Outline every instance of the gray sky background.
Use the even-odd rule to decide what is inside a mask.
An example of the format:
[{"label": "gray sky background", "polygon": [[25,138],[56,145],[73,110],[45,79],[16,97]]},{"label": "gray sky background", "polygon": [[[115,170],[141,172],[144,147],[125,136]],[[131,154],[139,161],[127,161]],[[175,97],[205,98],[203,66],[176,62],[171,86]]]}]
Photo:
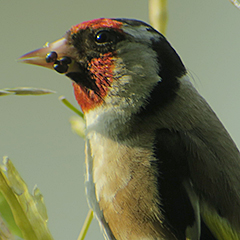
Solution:
[{"label": "gray sky background", "polygon": [[[148,22],[148,2],[144,0],[124,0],[120,1],[108,0],[95,1],[53,0],[33,1],[35,0],[8,1],[0,0],[0,22],[1,38],[0,51],[1,55],[0,62],[0,89],[4,88],[25,86],[46,88],[56,90],[56,94],[44,96],[8,96],[0,98],[0,156],[8,155],[30,188],[37,184],[43,194],[48,211],[49,219],[49,228],[56,240],[76,239],[88,211],[84,190],[84,141],[79,137],[71,132],[68,118],[75,114],[61,104],[58,99],[59,95],[64,95],[76,106],[72,91],[71,83],[67,78],[47,69],[39,67],[17,63],[16,59],[23,54],[30,51],[43,46],[47,41],[51,42],[61,37],[71,26],[86,20],[102,17],[123,17],[139,19]],[[239,127],[240,117],[240,93],[239,61],[240,55],[239,41],[240,37],[240,12],[227,0],[211,0],[191,1],[183,0],[179,1],[169,0],[169,18],[167,34],[167,38],[178,52],[193,78],[194,85],[207,100],[223,122],[238,146],[240,145],[240,131]],[[96,220],[94,220],[87,235],[86,239],[103,239]]]}]

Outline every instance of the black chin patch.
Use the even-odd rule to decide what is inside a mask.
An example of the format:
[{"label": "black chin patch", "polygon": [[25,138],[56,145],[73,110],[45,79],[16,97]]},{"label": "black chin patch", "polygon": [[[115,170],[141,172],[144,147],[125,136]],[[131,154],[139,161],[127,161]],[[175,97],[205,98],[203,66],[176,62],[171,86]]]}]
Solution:
[{"label": "black chin patch", "polygon": [[70,72],[65,75],[68,77],[79,85],[87,89],[93,90],[96,94],[97,93],[100,91],[95,83],[94,79],[92,79],[88,72]]},{"label": "black chin patch", "polygon": [[72,80],[78,84],[84,85],[84,84],[86,78],[83,73],[79,72],[70,72],[65,75],[68,77]]}]

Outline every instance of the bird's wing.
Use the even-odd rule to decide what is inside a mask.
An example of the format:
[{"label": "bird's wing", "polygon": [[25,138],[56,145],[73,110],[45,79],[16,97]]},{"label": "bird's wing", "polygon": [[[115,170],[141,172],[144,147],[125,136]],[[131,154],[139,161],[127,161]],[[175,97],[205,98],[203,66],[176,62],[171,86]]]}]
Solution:
[{"label": "bird's wing", "polygon": [[[155,142],[155,154],[158,160],[156,164],[159,171],[159,192],[162,202],[165,214],[166,222],[175,233],[178,239],[225,240],[235,240],[240,239],[240,227],[239,223],[240,213],[240,199],[238,190],[240,183],[240,179],[238,182],[240,170],[240,163],[237,150],[231,139],[225,131],[219,135],[223,138],[224,143],[228,150],[222,148],[221,144],[213,140],[214,134],[207,139],[204,138],[204,130],[179,131],[175,131],[167,129],[161,129],[157,131]],[[229,156],[228,152],[231,152],[232,156]],[[201,238],[198,237],[201,232]],[[231,151],[235,151],[234,155]]]},{"label": "bird's wing", "polygon": [[204,222],[218,240],[240,240],[240,159],[239,152],[234,143],[220,122],[215,123],[211,130],[197,128],[185,134],[185,141],[189,154],[188,162],[190,173],[190,177],[196,190],[196,192],[200,199],[200,208],[201,216]]}]

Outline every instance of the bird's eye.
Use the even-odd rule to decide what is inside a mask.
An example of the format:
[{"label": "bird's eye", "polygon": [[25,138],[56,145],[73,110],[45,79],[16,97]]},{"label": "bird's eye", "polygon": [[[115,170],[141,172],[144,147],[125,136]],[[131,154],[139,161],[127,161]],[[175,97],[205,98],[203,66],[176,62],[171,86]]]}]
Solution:
[{"label": "bird's eye", "polygon": [[98,32],[95,36],[95,41],[98,43],[108,43],[113,42],[116,38],[116,37],[113,33],[109,31],[103,31],[105,30]]}]

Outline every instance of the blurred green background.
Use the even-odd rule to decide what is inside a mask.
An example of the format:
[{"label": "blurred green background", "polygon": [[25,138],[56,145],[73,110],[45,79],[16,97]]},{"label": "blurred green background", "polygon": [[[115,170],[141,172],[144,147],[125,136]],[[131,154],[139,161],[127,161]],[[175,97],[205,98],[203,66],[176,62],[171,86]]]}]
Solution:
[{"label": "blurred green background", "polygon": [[[75,114],[59,102],[58,96],[64,95],[77,106],[73,96],[71,83],[64,75],[60,75],[53,71],[39,67],[17,63],[16,59],[21,55],[27,52],[43,46],[47,41],[51,42],[61,37],[71,26],[86,20],[102,17],[120,17],[135,18],[148,22],[148,0],[124,0],[120,1],[106,0],[97,1],[91,0],[86,1],[80,0],[44,0],[38,1],[34,0],[8,1],[0,0],[0,9],[1,42],[0,47],[0,89],[4,88],[25,86],[46,88],[56,90],[57,94],[41,96],[8,96],[0,98],[0,156],[8,155],[30,188],[37,184],[44,196],[48,210],[49,220],[49,227],[56,240],[77,239],[80,230],[88,210],[84,189],[84,141],[79,137],[71,132],[68,118]],[[177,51],[193,77],[195,86],[211,105],[230,133],[238,146],[240,142],[240,131],[239,127],[240,117],[240,83],[239,68],[240,50],[239,46],[240,36],[240,11],[233,6],[228,0],[208,0],[194,1],[184,0],[178,1],[170,0],[168,5],[169,15],[167,34],[168,39]],[[86,239],[103,239],[96,220],[94,220],[87,235]]]}]

